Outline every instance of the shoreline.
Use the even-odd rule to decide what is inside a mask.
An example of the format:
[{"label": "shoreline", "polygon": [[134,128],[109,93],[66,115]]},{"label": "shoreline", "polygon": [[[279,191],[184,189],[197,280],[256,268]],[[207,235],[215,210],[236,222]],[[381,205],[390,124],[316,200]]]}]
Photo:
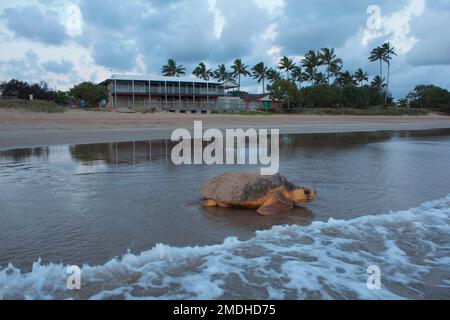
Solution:
[{"label": "shoreline", "polygon": [[263,129],[280,129],[281,134],[366,132],[383,131],[410,131],[440,129],[450,129],[450,116],[433,114],[426,116],[343,116],[311,115],[288,115],[256,116],[220,115],[171,114],[167,113],[145,114],[126,114],[115,112],[108,113],[85,111],[69,111],[62,114],[32,113],[9,110],[0,110],[0,150],[6,150],[58,145],[71,145],[170,139],[173,130],[179,128],[193,129],[194,120],[202,120],[204,129],[213,128],[223,129],[248,128]]}]

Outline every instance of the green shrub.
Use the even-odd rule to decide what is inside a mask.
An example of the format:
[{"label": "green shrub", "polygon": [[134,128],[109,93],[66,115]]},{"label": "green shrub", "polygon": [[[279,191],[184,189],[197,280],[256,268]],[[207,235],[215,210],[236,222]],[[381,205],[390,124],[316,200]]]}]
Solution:
[{"label": "green shrub", "polygon": [[78,101],[85,101],[89,103],[89,107],[93,108],[97,108],[100,101],[109,99],[109,95],[107,87],[102,85],[98,85],[91,82],[83,82],[70,89],[69,94],[73,97]]},{"label": "green shrub", "polygon": [[448,112],[450,111],[450,94],[448,90],[432,85],[420,85],[416,86],[414,90],[408,94],[406,98],[408,103],[411,108],[416,108],[429,109]]},{"label": "green shrub", "polygon": [[366,108],[370,106],[370,99],[368,89],[363,87],[358,87],[351,85],[347,85],[343,87],[343,105],[348,108]]},{"label": "green shrub", "polygon": [[0,108],[6,108],[20,110],[22,111],[35,112],[58,113],[63,112],[67,109],[55,104],[57,103],[41,100],[35,100],[31,101],[27,100],[12,99],[10,100],[0,100]]},{"label": "green shrub", "polygon": [[343,93],[342,88],[334,85],[317,85],[313,86],[307,87],[301,89],[301,95],[302,105],[307,108],[328,108],[332,107],[336,108],[342,106],[343,102]]}]

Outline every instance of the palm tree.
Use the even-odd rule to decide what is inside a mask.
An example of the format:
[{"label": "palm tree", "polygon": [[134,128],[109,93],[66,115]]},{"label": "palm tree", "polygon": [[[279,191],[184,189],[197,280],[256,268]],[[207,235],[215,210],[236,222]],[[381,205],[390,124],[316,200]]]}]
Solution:
[{"label": "palm tree", "polygon": [[256,79],[260,84],[262,81],[263,89],[263,94],[265,94],[265,80],[267,79],[267,75],[268,71],[269,70],[267,66],[265,66],[264,62],[261,62],[257,64],[252,68],[252,75],[253,79]]},{"label": "palm tree", "polygon": [[338,61],[333,61],[330,66],[329,69],[330,69],[330,73],[333,77],[337,78],[339,75],[341,71],[343,66],[342,62]]},{"label": "palm tree", "polygon": [[278,71],[276,69],[270,68],[267,72],[267,80],[272,83],[282,78],[282,74]]},{"label": "palm tree", "polygon": [[310,84],[314,84],[316,76],[313,68],[311,67],[305,67],[305,71],[304,74],[306,81],[310,82]]},{"label": "palm tree", "polygon": [[330,77],[332,73],[332,68],[337,68],[335,67],[343,64],[342,59],[338,58],[337,57],[334,52],[334,48],[328,49],[330,48],[322,48],[320,53],[319,56],[320,60],[323,65],[327,66],[327,70],[326,68],[327,74],[326,78],[328,85],[330,81]]},{"label": "palm tree", "polygon": [[286,74],[286,80],[289,80],[290,76],[290,72],[292,71],[295,66],[294,60],[293,59],[286,56],[284,56],[280,61],[278,67],[280,70],[284,70],[284,71]]},{"label": "palm tree", "polygon": [[378,46],[371,51],[371,54],[368,59],[370,60],[368,61],[374,62],[379,61],[380,65],[380,75],[379,73],[380,80],[383,76],[382,67],[382,63],[385,55],[384,50],[382,47]]},{"label": "palm tree", "polygon": [[395,55],[396,57],[397,55],[395,48],[396,47],[392,47],[389,42],[382,44],[383,52],[383,60],[387,63],[388,67],[387,76],[386,91],[385,102],[387,102],[387,95],[389,91],[390,77],[390,69],[391,61]]},{"label": "palm tree", "polygon": [[236,59],[234,62],[233,66],[231,67],[233,70],[232,74],[231,74],[233,78],[238,78],[238,91],[240,91],[241,85],[240,86],[241,81],[241,77],[251,76],[249,75],[251,75],[249,71],[248,70],[248,66],[243,63],[241,59]]},{"label": "palm tree", "polygon": [[231,80],[231,75],[227,70],[225,65],[224,64],[220,64],[216,70],[214,72],[214,78],[215,78],[221,82],[226,82]]},{"label": "palm tree", "polygon": [[349,71],[345,71],[345,72],[340,73],[336,79],[336,83],[341,86],[352,85],[356,84],[355,83],[355,80],[353,76]]},{"label": "palm tree", "polygon": [[310,50],[305,56],[303,60],[302,61],[302,65],[307,68],[306,69],[309,76],[310,82],[315,81],[317,72],[317,68],[322,65],[322,62],[319,56],[319,54],[312,50]]},{"label": "palm tree", "polygon": [[360,67],[355,73],[354,78],[359,85],[362,86],[365,81],[368,81],[368,73],[363,71]]},{"label": "palm tree", "polygon": [[380,92],[386,87],[385,80],[385,79],[377,75],[378,76],[375,76],[371,82],[371,87],[377,89],[378,92]]},{"label": "palm tree", "polygon": [[292,78],[293,81],[298,82],[299,89],[304,81],[308,81],[308,75],[304,73],[301,67],[299,66],[295,66],[292,70],[291,74]]},{"label": "palm tree", "polygon": [[315,80],[314,78],[315,84],[323,84],[327,83],[327,81],[325,75],[321,72],[319,72],[315,74]]},{"label": "palm tree", "polygon": [[184,65],[177,65],[177,61],[173,59],[169,59],[167,64],[162,67],[162,72],[164,76],[174,77],[178,77],[185,74],[185,70],[187,70],[182,66]]},{"label": "palm tree", "polygon": [[193,74],[199,78],[204,80],[209,81],[210,78],[213,77],[213,73],[211,69],[207,69],[205,63],[201,62],[195,69],[193,72]]}]

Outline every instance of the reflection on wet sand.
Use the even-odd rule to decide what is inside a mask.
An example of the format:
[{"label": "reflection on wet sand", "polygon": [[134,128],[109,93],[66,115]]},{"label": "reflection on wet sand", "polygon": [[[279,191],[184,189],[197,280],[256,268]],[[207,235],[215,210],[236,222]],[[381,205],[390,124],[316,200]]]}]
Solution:
[{"label": "reflection on wet sand", "polygon": [[[83,163],[98,161],[103,161],[109,164],[133,164],[165,160],[169,160],[173,147],[178,143],[168,140],[120,143],[101,144],[93,145],[77,145],[70,148],[71,154],[74,159]],[[369,143],[377,142],[389,139],[393,137],[394,133],[386,132],[377,132],[375,133],[350,133],[322,134],[284,135],[280,136],[280,151],[286,153],[293,152],[297,152],[299,148],[308,149],[334,148],[339,149],[348,148],[352,148]]]},{"label": "reflection on wet sand", "polygon": [[[100,144],[80,145],[70,146],[70,152],[72,159],[85,165],[94,162],[102,161],[106,164],[118,165],[123,164],[134,164],[165,160],[169,160],[172,149],[177,143],[169,140],[154,140],[150,141],[142,141]],[[411,138],[440,136],[447,132],[450,133],[450,130],[429,130],[425,131],[417,131],[391,132],[385,131],[366,133],[345,133],[321,134],[280,135],[280,151],[286,155],[298,152],[299,149],[349,149],[370,143],[386,141],[395,137],[404,138]],[[38,148],[9,150],[0,152],[0,158],[7,159],[17,163],[33,157],[36,157],[44,160],[49,157],[52,147],[40,147]]]},{"label": "reflection on wet sand", "polygon": [[277,215],[269,216],[262,216],[257,213],[256,210],[247,209],[227,208],[213,207],[215,208],[202,207],[202,211],[206,217],[214,221],[219,220],[221,223],[233,228],[240,227],[246,229],[250,227],[259,230],[265,230],[270,228],[274,225],[290,224],[307,225],[311,223],[314,219],[315,215],[313,211],[307,208],[301,207],[295,208],[289,212]]},{"label": "reflection on wet sand", "polygon": [[14,162],[17,163],[23,162],[30,158],[35,157],[37,157],[43,159],[48,158],[48,157],[50,153],[50,147],[37,147],[39,148],[19,149],[10,150],[2,151],[0,153],[0,159],[6,159]]}]

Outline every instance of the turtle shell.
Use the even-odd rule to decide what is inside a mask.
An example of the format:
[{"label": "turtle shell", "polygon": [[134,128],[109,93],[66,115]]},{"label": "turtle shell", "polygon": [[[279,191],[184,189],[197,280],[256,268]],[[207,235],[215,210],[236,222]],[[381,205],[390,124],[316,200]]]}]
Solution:
[{"label": "turtle shell", "polygon": [[200,192],[200,197],[207,199],[213,199],[222,202],[232,204],[237,204],[249,201],[254,201],[266,196],[267,193],[286,184],[286,178],[280,175],[270,176],[262,176],[257,173],[226,173],[212,179],[205,184]]}]

